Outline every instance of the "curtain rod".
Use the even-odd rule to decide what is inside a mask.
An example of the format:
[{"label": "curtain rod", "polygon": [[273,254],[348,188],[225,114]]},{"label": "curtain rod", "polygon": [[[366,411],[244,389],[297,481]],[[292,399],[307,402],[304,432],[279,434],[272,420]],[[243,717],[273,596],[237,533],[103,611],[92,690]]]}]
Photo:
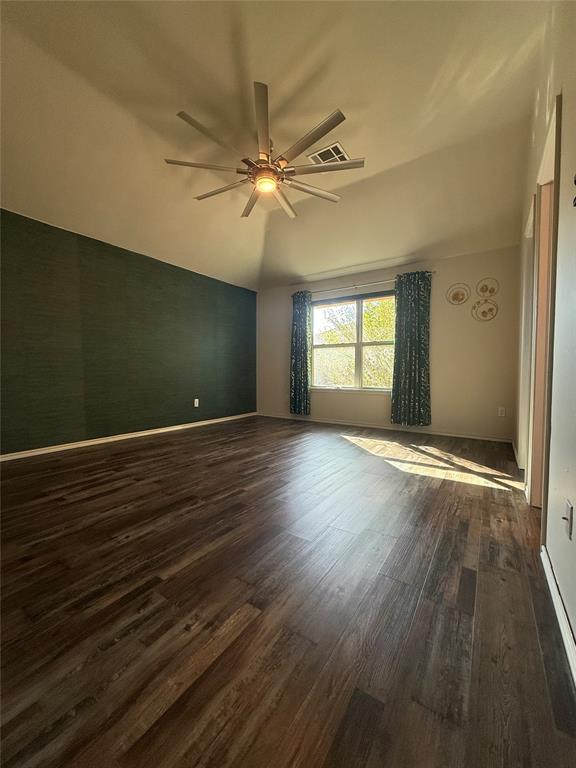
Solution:
[{"label": "curtain rod", "polygon": [[[395,277],[387,280],[375,281],[362,284],[358,284],[343,286],[336,287],[328,289],[324,289],[310,292],[314,295],[315,294],[331,292],[351,289],[355,289],[362,288],[374,285],[383,285],[395,282]],[[437,272],[434,270],[426,270],[434,274]]]}]

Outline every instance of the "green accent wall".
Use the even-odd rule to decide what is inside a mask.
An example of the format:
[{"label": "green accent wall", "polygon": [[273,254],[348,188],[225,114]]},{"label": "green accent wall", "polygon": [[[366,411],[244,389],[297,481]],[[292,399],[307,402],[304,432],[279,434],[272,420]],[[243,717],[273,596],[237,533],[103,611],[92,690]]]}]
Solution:
[{"label": "green accent wall", "polygon": [[[256,293],[117,247],[41,223],[4,210],[1,215],[2,281],[2,453],[6,453],[245,413],[256,410]],[[200,398],[200,407],[194,409],[194,398]]]}]

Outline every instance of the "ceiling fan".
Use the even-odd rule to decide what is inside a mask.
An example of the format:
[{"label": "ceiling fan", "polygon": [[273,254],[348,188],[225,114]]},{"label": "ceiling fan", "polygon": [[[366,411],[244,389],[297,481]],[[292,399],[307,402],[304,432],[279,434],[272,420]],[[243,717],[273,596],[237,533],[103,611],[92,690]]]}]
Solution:
[{"label": "ceiling fan", "polygon": [[[247,168],[239,168],[171,159],[164,160],[169,164],[205,169],[231,172],[245,176],[241,180],[200,195],[194,199],[202,200],[249,183],[253,185],[252,192],[240,217],[248,217],[261,195],[272,194],[289,217],[296,218],[296,212],[284,193],[282,187],[292,188],[332,202],[338,202],[341,196],[304,183],[293,178],[303,175],[345,170],[364,167],[364,158],[298,166],[290,166],[291,162],[346,119],[344,114],[338,109],[326,118],[284,152],[274,155],[272,142],[270,138],[268,100],[268,85],[255,81],[254,86],[256,122],[258,139],[258,161],[246,157],[241,161]],[[225,149],[233,149],[222,140],[185,112],[180,111],[178,117]]]}]

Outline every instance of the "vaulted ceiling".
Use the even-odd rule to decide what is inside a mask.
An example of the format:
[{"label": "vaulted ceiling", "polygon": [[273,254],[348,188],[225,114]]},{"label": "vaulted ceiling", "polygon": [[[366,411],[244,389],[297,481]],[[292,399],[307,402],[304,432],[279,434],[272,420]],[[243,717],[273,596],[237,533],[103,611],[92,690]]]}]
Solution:
[{"label": "vaulted ceiling", "polygon": [[[547,3],[253,2],[3,2],[2,205],[8,209],[249,288],[398,263],[417,255],[448,256],[514,244],[520,238],[520,205],[535,75]],[[252,80],[269,83],[272,134],[276,148],[290,144],[338,106],[348,117],[333,133],[352,157],[366,156],[366,169],[316,177],[314,183],[327,189],[341,189],[343,199],[338,205],[289,193],[300,216],[291,222],[267,200],[247,220],[239,217],[249,191],[235,191],[197,203],[193,196],[235,179],[214,172],[165,166],[163,157],[236,164],[237,160],[174,117],[183,108],[251,156],[255,154]]]}]

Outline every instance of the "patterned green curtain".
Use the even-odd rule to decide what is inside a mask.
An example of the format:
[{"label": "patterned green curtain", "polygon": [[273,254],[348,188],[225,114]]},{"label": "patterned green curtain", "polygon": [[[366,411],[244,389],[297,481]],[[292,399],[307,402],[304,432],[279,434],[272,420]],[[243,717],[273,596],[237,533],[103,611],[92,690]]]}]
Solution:
[{"label": "patterned green curtain", "polygon": [[312,333],[312,323],[311,319],[312,297],[311,293],[307,291],[301,291],[293,294],[293,310],[290,375],[290,412],[299,415],[310,415],[310,389],[311,367]]},{"label": "patterned green curtain", "polygon": [[392,396],[391,419],[393,424],[424,426],[431,424],[430,384],[429,379],[429,340],[431,272],[419,271],[397,275],[395,284],[396,298],[396,316],[395,351]]}]

